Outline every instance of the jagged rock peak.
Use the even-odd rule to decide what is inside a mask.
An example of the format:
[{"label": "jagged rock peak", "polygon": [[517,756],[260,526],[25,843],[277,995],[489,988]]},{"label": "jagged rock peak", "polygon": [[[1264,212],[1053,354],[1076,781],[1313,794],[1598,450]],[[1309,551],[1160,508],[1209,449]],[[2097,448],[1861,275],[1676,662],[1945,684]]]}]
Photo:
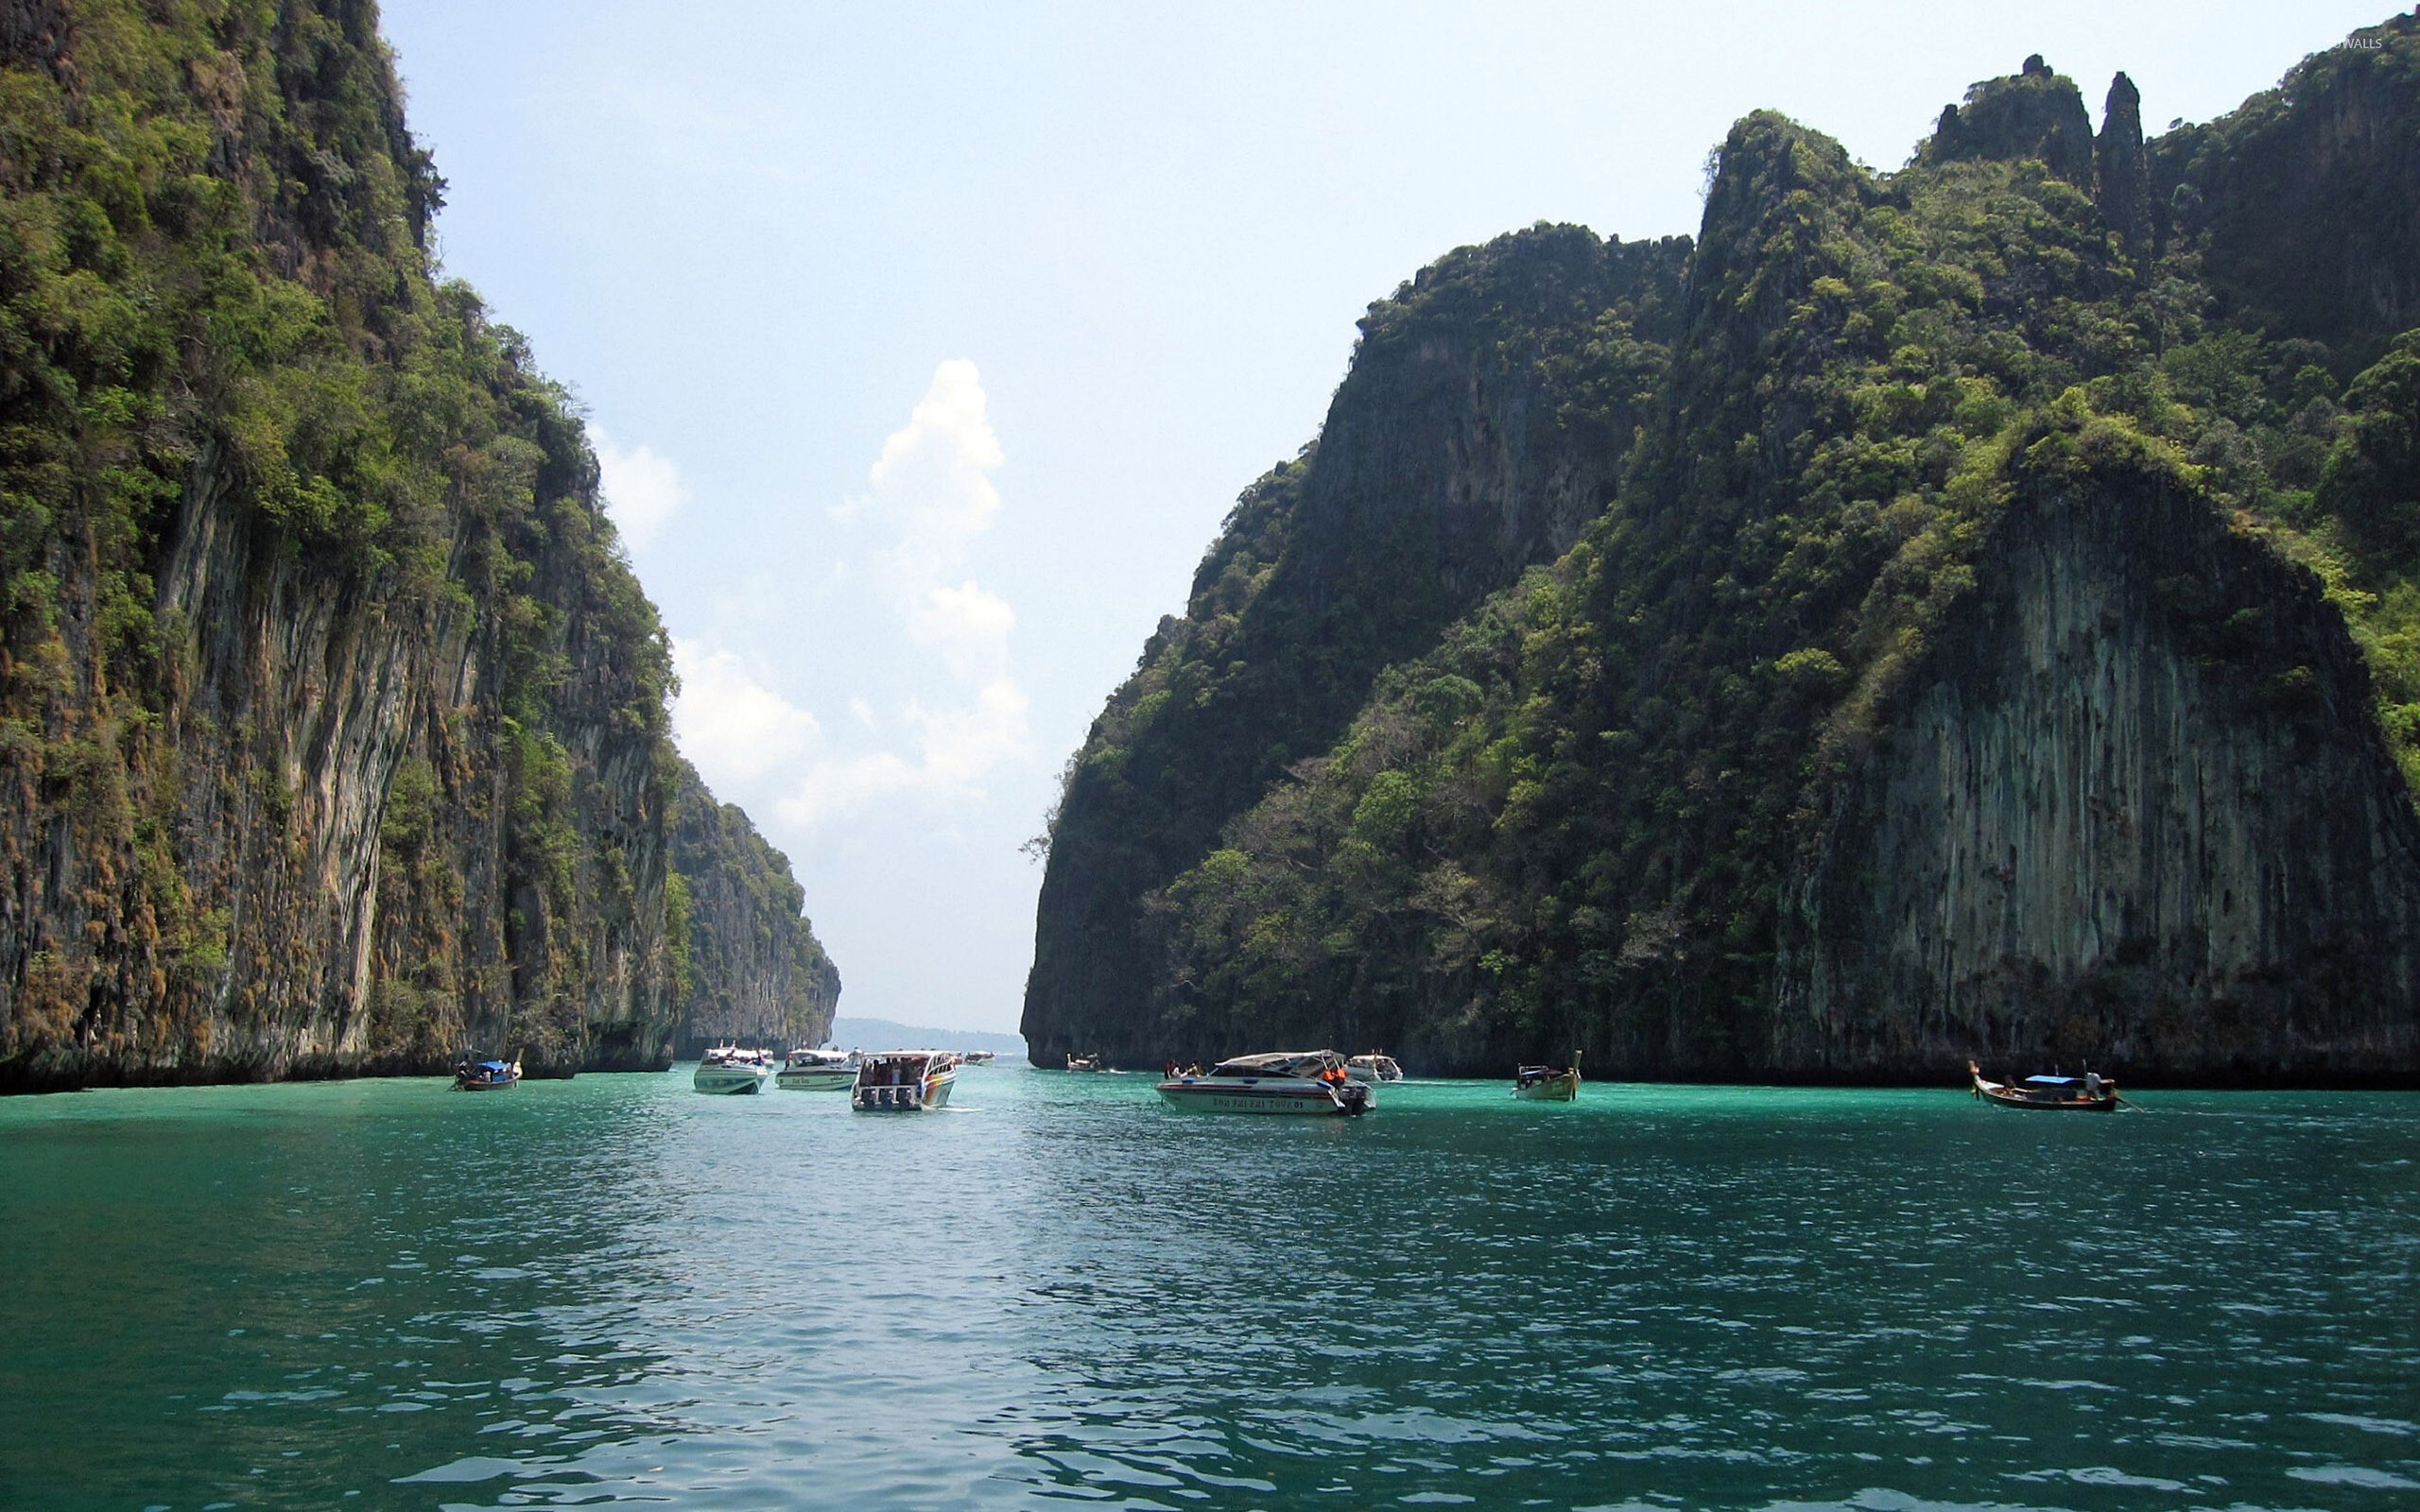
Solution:
[{"label": "jagged rock peak", "polygon": [[2153,231],[2149,165],[2141,124],[2139,92],[2124,72],[2116,73],[2106,97],[2102,129],[2096,144],[2097,200],[2106,224],[2125,237],[2129,252],[2141,264],[2151,255]]},{"label": "jagged rock peak", "polygon": [[1963,104],[1945,106],[1932,137],[1920,146],[1915,160],[1922,163],[2040,158],[2063,180],[2088,187],[2093,181],[2094,139],[2090,120],[2075,82],[2052,70],[2039,54],[2027,58],[2018,75],[1979,81],[1968,89]]}]

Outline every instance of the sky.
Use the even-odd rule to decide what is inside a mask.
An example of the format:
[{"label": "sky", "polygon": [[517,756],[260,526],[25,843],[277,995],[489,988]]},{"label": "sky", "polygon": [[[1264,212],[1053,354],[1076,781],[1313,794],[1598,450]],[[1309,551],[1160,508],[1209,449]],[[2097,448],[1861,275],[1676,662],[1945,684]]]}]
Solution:
[{"label": "sky", "polygon": [[1781,109],[1881,170],[1900,166],[1946,102],[2037,52],[2080,83],[2095,116],[2115,70],[2135,79],[2149,129],[2225,112],[2300,59],[2390,13],[2371,4],[812,4],[568,0],[386,0],[382,22],[407,89],[409,124],[450,183],[436,237],[446,274],[467,280],[585,404],[613,516],[676,647],[676,738],[721,799],[739,803],[791,861],[816,928],[843,972],[842,1012],[950,1028],[1014,1029],[1030,954],[1040,868],[1018,847],[1040,829],[1063,765],[1163,614],[1182,612],[1192,573],[1237,493],[1315,435],[1365,308],[1447,250],[1545,219],[1634,239],[1696,232],[1708,149],[1749,110]]}]

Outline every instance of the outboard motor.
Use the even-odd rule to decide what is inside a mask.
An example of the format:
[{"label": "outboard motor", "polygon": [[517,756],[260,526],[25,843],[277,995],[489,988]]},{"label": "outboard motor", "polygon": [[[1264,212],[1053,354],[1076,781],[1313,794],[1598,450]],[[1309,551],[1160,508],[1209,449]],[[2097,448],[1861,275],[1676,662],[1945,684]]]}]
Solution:
[{"label": "outboard motor", "polygon": [[1338,1101],[1349,1115],[1358,1116],[1366,1112],[1371,1105],[1371,1092],[1368,1086],[1356,1082],[1347,1082],[1334,1089]]}]

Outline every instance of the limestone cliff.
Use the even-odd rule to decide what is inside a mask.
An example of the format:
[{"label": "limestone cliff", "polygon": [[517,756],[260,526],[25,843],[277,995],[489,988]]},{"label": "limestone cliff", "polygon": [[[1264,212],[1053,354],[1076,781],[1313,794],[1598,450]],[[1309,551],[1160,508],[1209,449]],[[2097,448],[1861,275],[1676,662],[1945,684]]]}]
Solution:
[{"label": "limestone cliff", "polygon": [[[689,833],[679,865],[714,925],[687,937],[673,871],[674,813],[689,775],[667,743],[668,646],[598,505],[596,465],[570,403],[465,286],[436,282],[424,242],[443,185],[408,133],[370,4],[255,3],[164,10],[113,0],[9,0],[0,11],[0,1089],[435,1070],[464,1049],[521,1053],[536,1074],[665,1063],[691,1000],[768,1000],[800,988],[796,962],[820,956],[795,899],[762,885],[780,861],[737,819]],[[724,894],[748,889],[789,912],[725,929]]]},{"label": "limestone cliff", "polygon": [[2365,722],[2371,689],[2360,657],[2309,576],[2224,524],[2204,499],[2164,480],[2095,477],[2035,491],[2003,522],[1978,575],[1982,586],[1943,628],[1903,705],[1837,797],[1837,811],[1786,893],[1774,1062],[1811,1074],[1910,1075],[1972,1056],[2139,1065],[2204,1082],[2359,1082],[2420,1067],[2420,831],[2404,781]]},{"label": "limestone cliff", "polygon": [[827,1039],[840,989],[840,975],[803,917],[804,895],[782,854],[766,843],[738,806],[717,803],[683,762],[671,840],[692,954],[675,1053],[685,1059],[717,1043],[739,1042],[779,1050]]},{"label": "limestone cliff", "polygon": [[2173,131],[2152,144],[2152,187],[2186,235],[2198,242],[2212,290],[2244,322],[2320,341],[2353,362],[2373,360],[2390,335],[2420,324],[2420,140],[2411,127],[2420,109],[2420,13],[2405,13],[2356,32],[2292,69],[2277,88],[2256,95],[2216,121]]},{"label": "limestone cliff", "polygon": [[1368,311],[1358,347],[1317,442],[1247,490],[1196,576],[1185,619],[1166,620],[1074,762],[1050,848],[1022,1031],[1037,1064],[1058,1064],[1115,1024],[1157,951],[1142,901],[1201,853],[1223,825],[1295,762],[1323,750],[1345,726],[1380,667],[1426,647],[1444,626],[1528,566],[1561,554],[1610,498],[1675,318],[1685,241],[1621,244],[1569,227],[1539,227],[1445,258]]},{"label": "limestone cliff", "polygon": [[[1435,603],[1447,583],[1501,582],[1407,651],[1410,631],[1326,689],[1355,710],[1213,785],[1181,751],[1249,749],[1258,735],[1216,691],[1225,653],[1184,655],[1254,611],[1197,590],[1186,621],[1166,623],[1079,755],[1057,823],[1025,1023],[1040,1062],[1072,1047],[1145,1064],[1305,1041],[1389,1048],[1416,1071],[1478,1073],[1578,1049],[1611,1075],[1954,1081],[1968,1055],[2207,1082],[2411,1083],[2420,1071],[2420,342],[2406,296],[2420,25],[2398,16],[2221,121],[2145,142],[2133,81],[2113,79],[2097,137],[2076,85],[2041,60],[1974,88],[1899,173],[1876,175],[1798,123],[1759,112],[1727,137],[1668,321],[1628,348],[1630,432],[1602,509],[1550,558],[1392,557],[1357,591],[1364,604]],[[1303,560],[1309,495],[1291,469],[1245,496],[1220,546],[1271,593]],[[1452,444],[1456,415],[1409,404],[1341,424],[1348,381],[1310,468],[1349,433],[1411,455]],[[1256,678],[1318,682],[1336,633],[1265,635],[1246,661]],[[1505,335],[1496,346],[1558,415],[1581,414],[1573,372]],[[2370,209],[2360,235],[2311,248],[2309,184]],[[1421,540],[1434,512],[1415,490],[1380,490],[1353,528],[1383,539],[1399,508]],[[1101,848],[1138,832],[1163,844],[1151,867],[1103,868]],[[1184,781],[1122,778],[1145,756]]]}]

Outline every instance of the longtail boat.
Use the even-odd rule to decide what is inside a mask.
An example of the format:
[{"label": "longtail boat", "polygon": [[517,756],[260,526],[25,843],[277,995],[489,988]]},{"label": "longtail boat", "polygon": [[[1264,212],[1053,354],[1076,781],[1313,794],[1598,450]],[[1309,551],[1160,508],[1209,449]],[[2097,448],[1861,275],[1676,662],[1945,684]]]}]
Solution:
[{"label": "longtail boat", "polygon": [[523,1074],[517,1052],[511,1061],[493,1060],[471,1062],[466,1058],[456,1067],[453,1090],[468,1091],[509,1090],[516,1086]]},{"label": "longtail boat", "polygon": [[2087,1071],[2082,1078],[2060,1075],[2031,1075],[2014,1084],[1996,1082],[1983,1077],[1976,1061],[1969,1059],[1972,1095],[1996,1105],[2022,1109],[2111,1112],[2117,1109],[2122,1100],[2117,1082]]},{"label": "longtail boat", "polygon": [[1522,1099],[1575,1102],[1581,1081],[1580,1053],[1576,1051],[1572,1062],[1568,1067],[1525,1066],[1517,1067],[1514,1095]]}]

